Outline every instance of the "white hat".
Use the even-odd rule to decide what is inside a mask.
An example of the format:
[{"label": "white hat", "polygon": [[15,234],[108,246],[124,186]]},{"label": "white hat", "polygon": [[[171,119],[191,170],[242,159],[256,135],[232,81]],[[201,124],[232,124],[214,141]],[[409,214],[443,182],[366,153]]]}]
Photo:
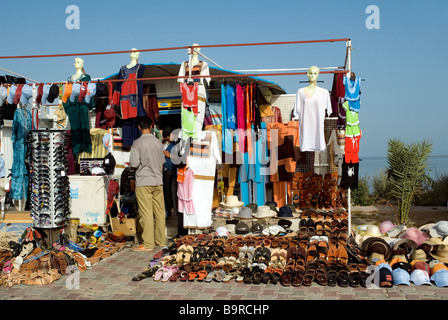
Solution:
[{"label": "white hat", "polygon": [[236,207],[240,207],[244,206],[244,202],[240,201],[239,201],[237,196],[232,195],[227,197],[226,202],[221,202],[220,205],[224,207],[231,208]]},{"label": "white hat", "polygon": [[365,231],[365,234],[374,237],[380,237],[382,235],[378,226],[374,225],[368,225]]},{"label": "white hat", "polygon": [[394,227],[387,232],[388,236],[394,238],[399,237],[399,235],[403,232],[407,230],[407,227],[403,224],[402,224]]},{"label": "white hat", "polygon": [[252,215],[256,218],[270,218],[276,216],[276,212],[272,210],[271,209],[269,206],[263,205],[257,207],[257,212],[254,214]]},{"label": "white hat", "polygon": [[443,238],[447,236],[448,236],[448,221],[440,221],[436,223],[429,229],[429,232],[432,237],[436,237]]},{"label": "white hat", "polygon": [[415,285],[419,286],[424,284],[431,285],[430,279],[428,274],[426,271],[419,269],[414,269],[416,270],[412,271],[410,279]]}]

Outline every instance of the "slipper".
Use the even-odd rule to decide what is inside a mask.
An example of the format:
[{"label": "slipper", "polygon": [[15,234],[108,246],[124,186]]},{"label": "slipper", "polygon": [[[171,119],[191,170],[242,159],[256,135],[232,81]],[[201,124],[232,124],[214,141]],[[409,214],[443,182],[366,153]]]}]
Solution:
[{"label": "slipper", "polygon": [[187,281],[189,277],[189,273],[185,271],[181,271],[180,275],[180,279],[178,279],[182,282],[186,282]]},{"label": "slipper", "polygon": [[132,278],[132,281],[142,281],[142,280],[153,276],[154,274],[154,269],[152,268],[146,268],[145,270]]},{"label": "slipper", "polygon": [[218,282],[222,282],[226,274],[227,273],[223,270],[218,270],[214,278],[214,280]]},{"label": "slipper", "polygon": [[186,250],[186,246],[182,244],[178,249],[177,251],[176,260],[179,263],[183,263],[184,254]]},{"label": "slipper", "polygon": [[226,274],[222,281],[223,282],[228,283],[226,282],[230,282],[231,279],[235,278],[238,274],[238,272],[236,271],[232,271],[234,272],[230,272]]},{"label": "slipper", "polygon": [[247,256],[249,260],[249,261],[253,261],[254,256],[255,252],[255,247],[253,246],[249,246],[247,250]]},{"label": "slipper", "polygon": [[178,267],[177,266],[173,266],[171,267],[166,267],[165,271],[163,273],[162,282],[166,282],[171,278],[174,273],[178,271]]},{"label": "slipper", "polygon": [[75,252],[72,254],[74,259],[76,260],[78,267],[80,271],[85,271],[87,268],[87,262],[83,255],[77,252]]},{"label": "slipper", "polygon": [[178,269],[171,277],[169,280],[171,281],[169,282],[173,282],[177,281],[178,278],[181,277],[182,272],[183,271]]},{"label": "slipper", "polygon": [[207,277],[208,273],[207,271],[203,270],[202,270],[198,272],[198,281],[205,281],[203,280]]},{"label": "slipper", "polygon": [[198,276],[198,272],[193,272],[195,271],[191,272],[190,271],[188,281],[194,281],[197,276]]},{"label": "slipper", "polygon": [[161,280],[163,276],[165,271],[165,267],[164,266],[160,268],[155,272],[154,281],[159,281]]},{"label": "slipper", "polygon": [[210,272],[207,274],[205,279],[204,280],[205,282],[210,283],[214,278],[216,276],[217,270],[213,270],[215,271]]},{"label": "slipper", "polygon": [[262,282],[265,284],[267,284],[271,278],[272,275],[275,271],[275,269],[271,267],[267,267],[269,268],[266,268],[264,273],[262,277]]},{"label": "slipper", "polygon": [[277,284],[277,283],[280,279],[283,273],[283,269],[281,268],[276,268],[274,272],[272,274],[271,279],[271,283],[273,284]]},{"label": "slipper", "polygon": [[347,270],[342,269],[342,270],[339,271],[337,277],[337,282],[339,286],[344,287],[348,287],[349,285],[349,274]]}]

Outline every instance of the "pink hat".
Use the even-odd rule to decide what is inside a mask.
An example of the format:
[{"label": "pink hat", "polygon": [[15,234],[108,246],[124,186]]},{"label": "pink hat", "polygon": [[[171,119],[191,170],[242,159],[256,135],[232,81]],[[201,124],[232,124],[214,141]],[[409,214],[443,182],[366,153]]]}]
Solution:
[{"label": "pink hat", "polygon": [[429,236],[425,233],[416,228],[408,228],[401,238],[404,239],[410,239],[414,241],[419,247],[421,244],[429,239]]},{"label": "pink hat", "polygon": [[384,234],[391,230],[391,229],[396,226],[390,221],[389,220],[382,222],[379,227],[381,233]]}]

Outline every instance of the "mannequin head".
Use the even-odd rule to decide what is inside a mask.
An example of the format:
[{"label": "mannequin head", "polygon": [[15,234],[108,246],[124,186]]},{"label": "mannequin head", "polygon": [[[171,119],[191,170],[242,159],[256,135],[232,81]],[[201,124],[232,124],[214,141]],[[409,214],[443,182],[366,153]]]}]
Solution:
[{"label": "mannequin head", "polygon": [[139,58],[140,52],[138,52],[136,48],[131,49],[133,52],[130,53],[130,56],[131,60],[138,60]]},{"label": "mannequin head", "polygon": [[76,58],[75,59],[74,67],[78,70],[82,70],[84,65],[84,60],[81,58],[78,57]]},{"label": "mannequin head", "polygon": [[318,79],[320,70],[319,69],[317,66],[312,66],[308,69],[307,74],[307,76],[311,84],[312,83],[316,83],[317,79]]},{"label": "mannequin head", "polygon": [[272,99],[272,95],[273,95],[271,90],[268,88],[263,88],[259,89],[261,90],[263,96],[268,103],[271,103]]},{"label": "mannequin head", "polygon": [[191,46],[196,48],[191,48],[193,49],[192,52],[193,56],[198,56],[198,52],[199,54],[201,49],[199,48],[197,43],[195,43]]}]

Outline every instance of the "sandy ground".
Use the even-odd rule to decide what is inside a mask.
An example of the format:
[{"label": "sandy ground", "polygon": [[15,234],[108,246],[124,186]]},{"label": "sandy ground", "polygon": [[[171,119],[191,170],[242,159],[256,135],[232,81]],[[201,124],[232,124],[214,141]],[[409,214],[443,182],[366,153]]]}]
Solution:
[{"label": "sandy ground", "polygon": [[[390,206],[380,206],[367,206],[363,207],[357,206],[352,207],[351,214],[352,220],[352,226],[355,227],[360,225],[371,224],[378,225],[384,221],[389,220],[395,223],[398,223],[398,217],[397,215]],[[411,227],[419,227],[429,223],[435,223],[442,220],[448,220],[448,207],[430,207],[412,206],[409,216],[409,222],[407,225]]]}]

